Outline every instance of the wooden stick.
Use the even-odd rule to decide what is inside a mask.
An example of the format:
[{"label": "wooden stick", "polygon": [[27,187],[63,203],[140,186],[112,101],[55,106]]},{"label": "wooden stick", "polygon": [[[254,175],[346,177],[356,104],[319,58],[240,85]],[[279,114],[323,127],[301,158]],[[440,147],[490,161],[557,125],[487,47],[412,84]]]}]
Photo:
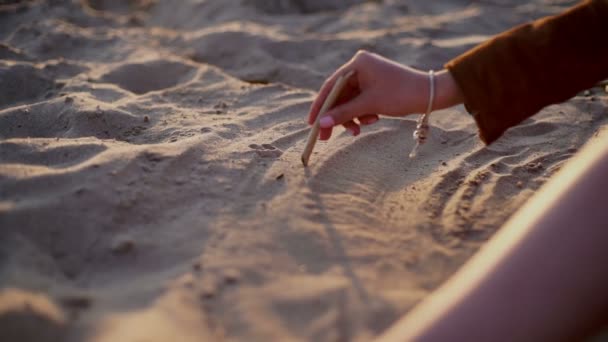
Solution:
[{"label": "wooden stick", "polygon": [[308,137],[307,143],[301,157],[302,162],[305,167],[308,166],[308,162],[318,138],[320,127],[320,120],[325,114],[333,105],[343,88],[347,81],[354,73],[354,71],[350,71],[344,75],[339,76],[323,104],[312,127]]}]

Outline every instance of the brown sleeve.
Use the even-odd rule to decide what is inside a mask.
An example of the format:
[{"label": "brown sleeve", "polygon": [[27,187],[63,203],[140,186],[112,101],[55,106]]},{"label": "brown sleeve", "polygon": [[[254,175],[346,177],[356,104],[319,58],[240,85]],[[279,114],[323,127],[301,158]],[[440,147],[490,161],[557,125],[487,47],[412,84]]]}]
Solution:
[{"label": "brown sleeve", "polygon": [[505,130],[531,116],[549,104],[562,102],[572,97],[582,90],[590,88],[599,81],[608,77],[608,0],[587,0],[559,15],[545,18],[509,30],[480,45],[447,63],[446,67],[452,74],[463,93],[467,110],[473,114],[479,128],[481,138],[485,143],[490,144],[503,134]]}]

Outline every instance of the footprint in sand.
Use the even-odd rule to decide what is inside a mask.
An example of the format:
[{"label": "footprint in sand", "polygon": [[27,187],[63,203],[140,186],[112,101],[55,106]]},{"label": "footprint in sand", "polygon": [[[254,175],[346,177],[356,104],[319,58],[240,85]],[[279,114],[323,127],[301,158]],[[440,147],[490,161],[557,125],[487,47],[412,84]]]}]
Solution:
[{"label": "footprint in sand", "polygon": [[153,5],[155,1],[137,0],[126,1],[104,0],[82,0],[83,5],[90,8],[102,12],[106,12],[108,16],[112,13],[121,14],[123,15],[128,14],[134,11],[145,11],[150,9]]},{"label": "footprint in sand", "polygon": [[278,15],[289,14],[308,14],[331,11],[344,10],[354,5],[363,3],[367,0],[310,0],[306,1],[290,0],[246,0],[245,4],[253,7],[265,13]]},{"label": "footprint in sand", "polygon": [[181,83],[187,82],[194,77],[196,68],[190,65],[178,62],[166,60],[157,60],[140,63],[125,64],[109,72],[101,77],[101,81],[115,84],[124,89],[132,92],[136,94],[143,94],[149,92],[173,87]]},{"label": "footprint in sand", "polygon": [[276,158],[280,157],[283,153],[283,151],[270,144],[264,144],[260,145],[256,144],[252,144],[248,146],[254,150],[255,150],[256,154],[263,158]]},{"label": "footprint in sand", "polygon": [[66,144],[62,145],[58,143],[50,146],[40,145],[32,145],[31,143],[19,142],[0,142],[0,162],[5,163],[11,163],[25,165],[35,165],[58,169],[72,167],[93,158],[107,149],[107,147],[101,144],[86,143]]},{"label": "footprint in sand", "polygon": [[53,80],[47,78],[41,70],[28,65],[2,65],[0,68],[0,110],[27,101],[33,102],[38,100],[43,96],[45,92],[53,88],[55,84]]}]

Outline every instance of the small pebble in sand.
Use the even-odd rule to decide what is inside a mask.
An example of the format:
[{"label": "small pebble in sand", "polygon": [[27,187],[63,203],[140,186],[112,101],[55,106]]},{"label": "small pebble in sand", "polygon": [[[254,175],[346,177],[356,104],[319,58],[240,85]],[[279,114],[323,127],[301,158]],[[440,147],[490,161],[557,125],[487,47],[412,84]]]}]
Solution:
[{"label": "small pebble in sand", "polygon": [[128,21],[127,21],[130,26],[143,26],[144,23],[142,18],[140,16],[136,15],[131,15],[128,17]]},{"label": "small pebble in sand", "polygon": [[446,162],[442,162],[441,165],[443,166],[447,166],[447,163]]},{"label": "small pebble in sand", "polygon": [[521,187],[522,189],[524,185],[522,181],[517,181],[516,186],[521,189]]},{"label": "small pebble in sand", "polygon": [[203,284],[202,287],[200,294],[201,299],[211,299],[215,297],[217,293],[217,289],[215,285],[210,283],[206,283],[208,284]]},{"label": "small pebble in sand", "polygon": [[194,288],[194,281],[190,276],[190,278],[182,280],[181,284],[183,288],[192,289]]},{"label": "small pebble in sand", "polygon": [[228,108],[228,105],[223,101],[219,101],[215,106],[214,104],[214,108],[217,109],[224,109]]},{"label": "small pebble in sand", "polygon": [[202,266],[200,262],[195,262],[194,264],[193,262],[192,268],[196,271],[200,271],[202,268]]},{"label": "small pebble in sand", "polygon": [[145,115],[143,119],[144,122],[147,123],[150,121],[149,116],[147,115]]},{"label": "small pebble in sand", "polygon": [[583,93],[584,96],[589,96],[591,95],[591,91],[589,90],[585,90]]},{"label": "small pebble in sand", "polygon": [[281,156],[283,152],[281,150],[277,149],[273,150],[266,149],[264,150],[257,150],[255,151],[257,155],[263,158],[277,158]]},{"label": "small pebble in sand", "polygon": [[93,299],[89,296],[85,294],[73,294],[67,295],[59,299],[60,302],[63,306],[74,309],[85,309],[89,308],[92,304]]},{"label": "small pebble in sand", "polygon": [[284,174],[283,173],[279,174],[276,178],[276,180],[280,180],[284,178]]},{"label": "small pebble in sand", "polygon": [[68,96],[64,98],[66,99],[64,100],[66,104],[72,103],[74,101],[72,97]]},{"label": "small pebble in sand", "polygon": [[135,248],[135,242],[131,239],[124,239],[115,243],[112,247],[112,253],[116,255],[123,255],[131,253]]},{"label": "small pebble in sand", "polygon": [[233,284],[237,283],[240,279],[241,276],[239,271],[236,269],[229,269],[225,271],[224,272],[223,276],[225,284]]},{"label": "small pebble in sand", "polygon": [[530,172],[537,172],[543,169],[543,167],[542,163],[538,162],[531,162],[525,165],[526,169]]}]

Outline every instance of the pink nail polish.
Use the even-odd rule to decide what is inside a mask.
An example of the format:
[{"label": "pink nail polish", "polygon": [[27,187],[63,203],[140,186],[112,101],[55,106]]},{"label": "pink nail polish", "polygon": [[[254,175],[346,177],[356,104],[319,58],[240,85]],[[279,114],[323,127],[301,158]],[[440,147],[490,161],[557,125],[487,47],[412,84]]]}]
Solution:
[{"label": "pink nail polish", "polygon": [[334,126],[335,124],[335,123],[334,119],[330,116],[326,116],[322,118],[321,118],[319,123],[321,128],[330,128]]}]

